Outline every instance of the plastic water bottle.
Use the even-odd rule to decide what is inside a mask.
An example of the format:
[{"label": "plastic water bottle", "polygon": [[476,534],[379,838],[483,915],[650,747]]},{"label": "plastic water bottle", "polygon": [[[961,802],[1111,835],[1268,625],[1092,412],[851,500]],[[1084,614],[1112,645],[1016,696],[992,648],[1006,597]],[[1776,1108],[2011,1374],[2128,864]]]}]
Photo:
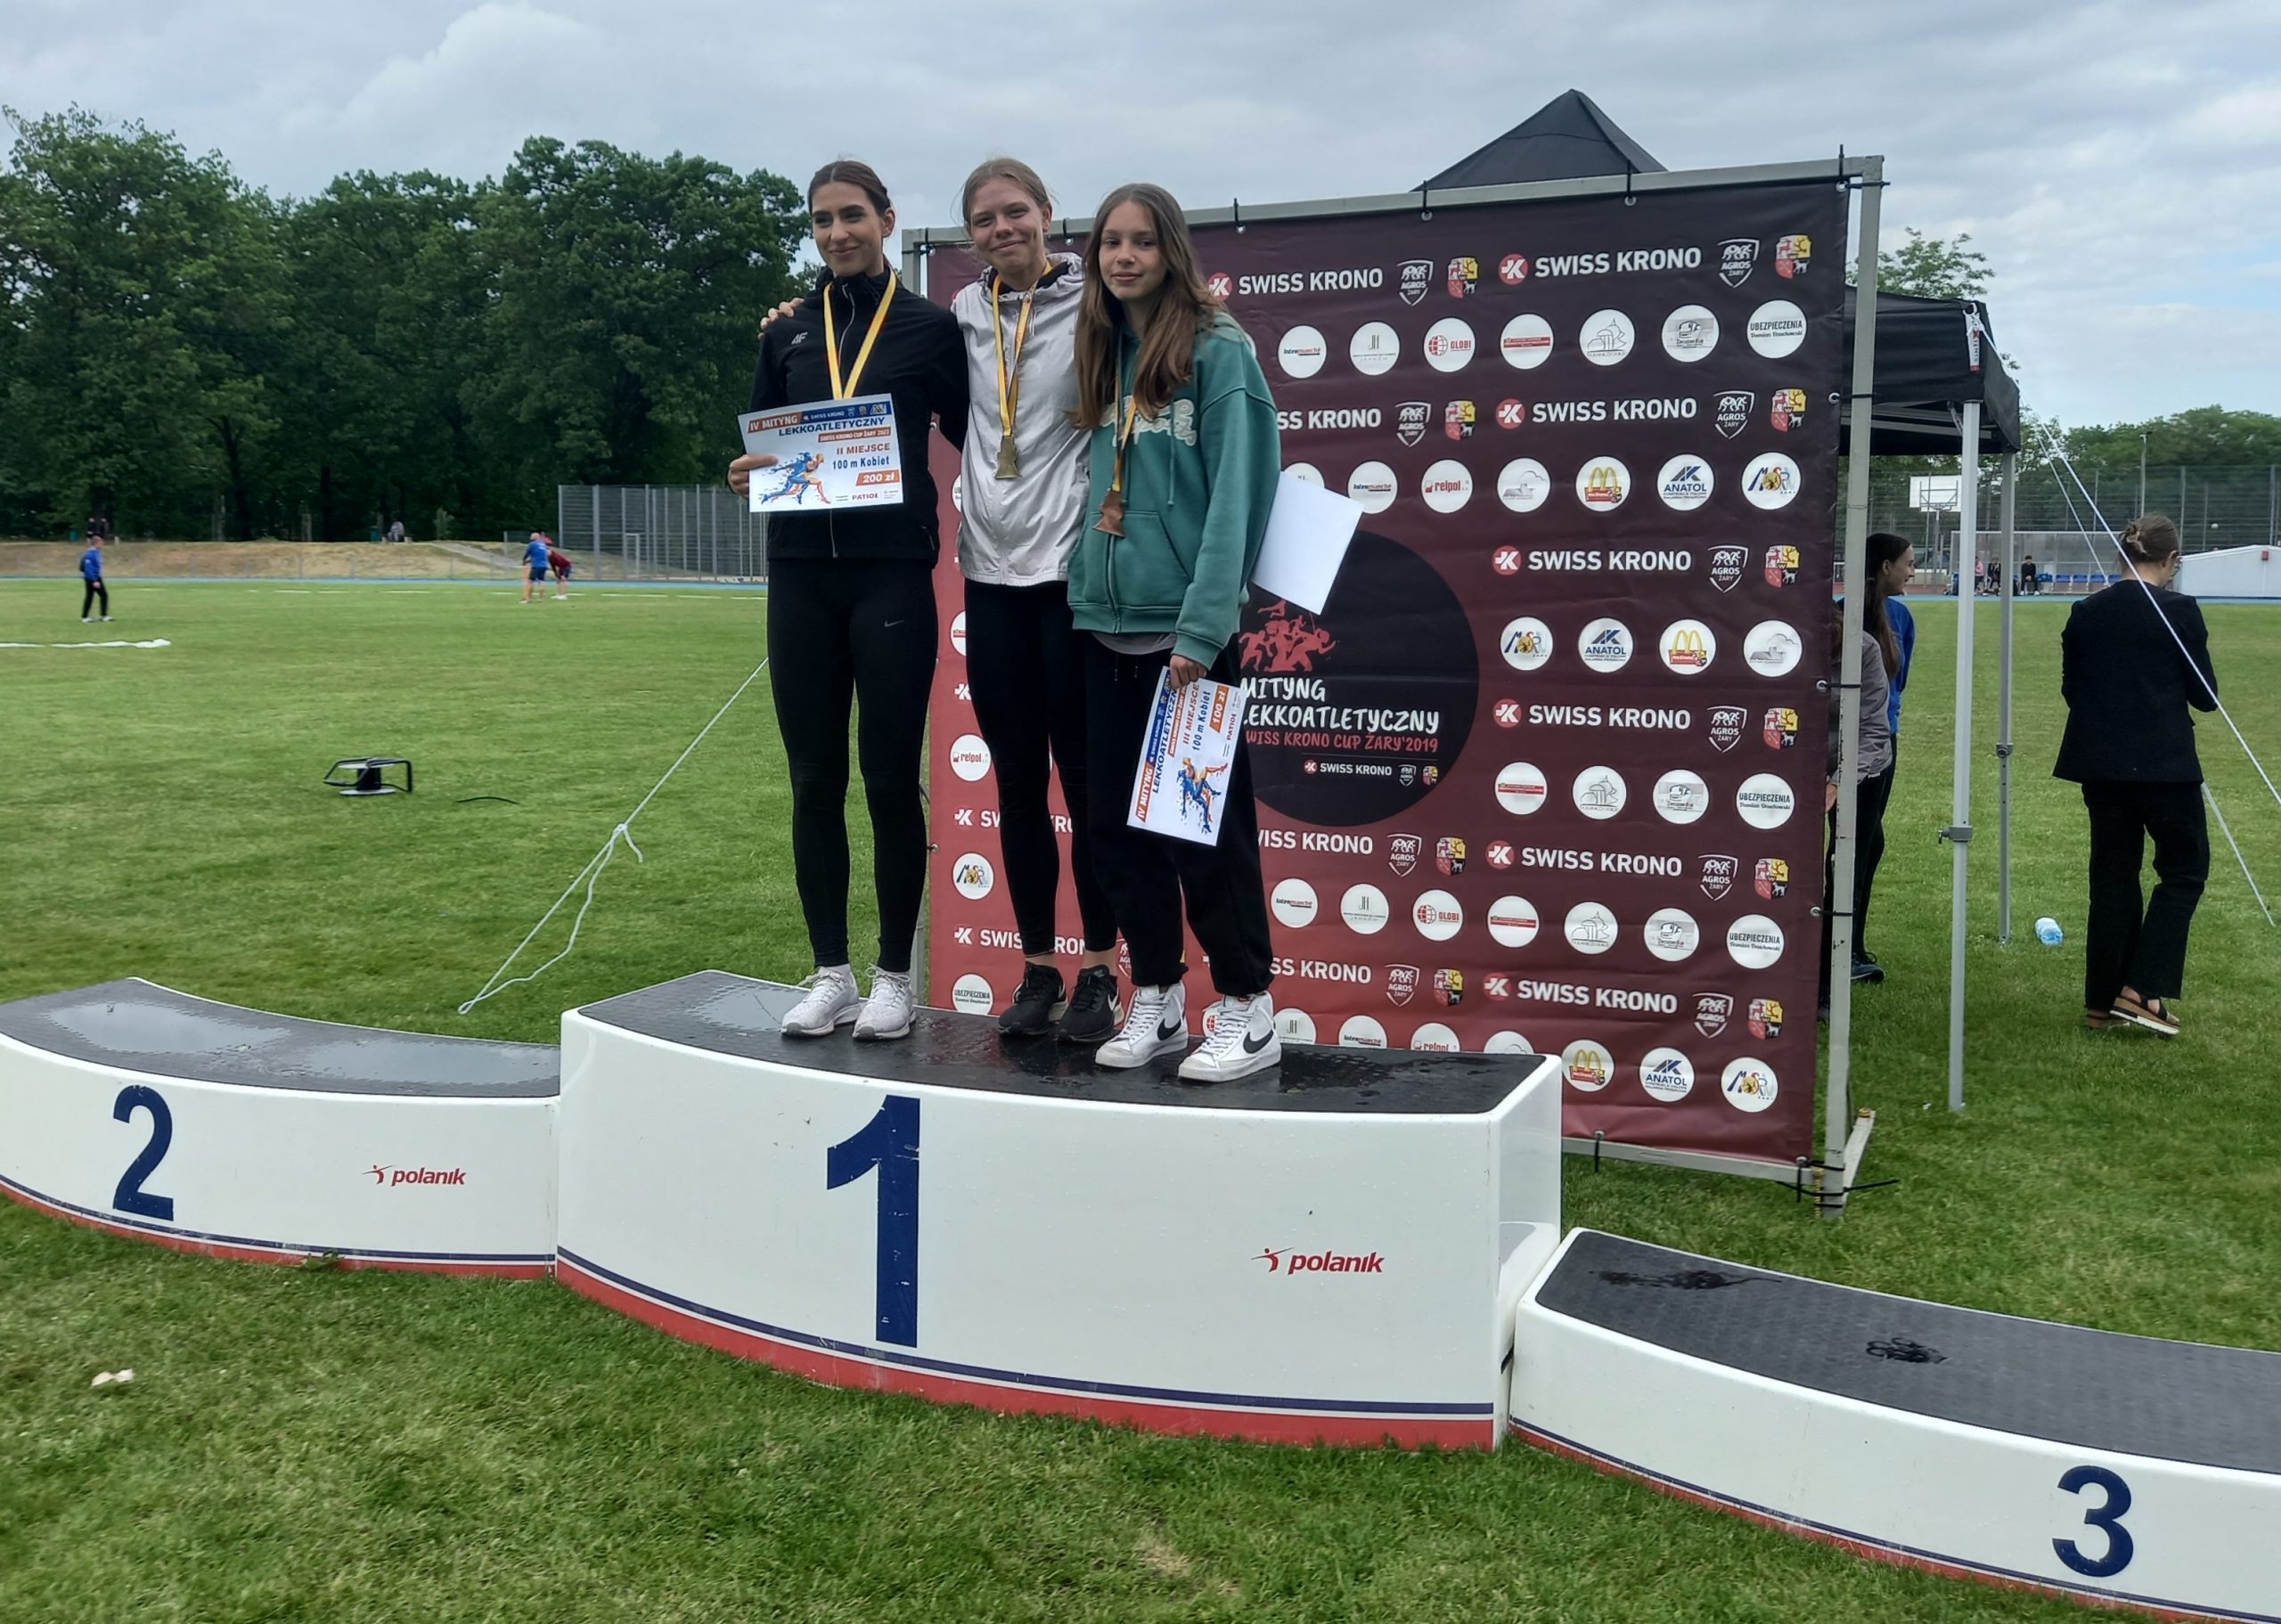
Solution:
[{"label": "plastic water bottle", "polygon": [[2064,934],[2058,922],[2053,918],[2048,916],[2037,918],[2034,926],[2035,934],[2039,941],[2046,946],[2058,945],[2064,940]]}]

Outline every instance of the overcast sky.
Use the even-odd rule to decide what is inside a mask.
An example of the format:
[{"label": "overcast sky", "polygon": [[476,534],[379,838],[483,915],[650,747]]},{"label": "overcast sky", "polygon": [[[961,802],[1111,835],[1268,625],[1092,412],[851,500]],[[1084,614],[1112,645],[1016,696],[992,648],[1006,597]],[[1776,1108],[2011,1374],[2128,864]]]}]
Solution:
[{"label": "overcast sky", "polygon": [[195,151],[218,148],[252,184],[301,194],[352,168],[495,175],[526,135],[601,139],[657,155],[678,149],[800,179],[831,156],[866,157],[887,177],[905,224],[948,223],[965,170],[993,150],[1027,157],[1076,214],[1122,179],[1157,179],[1193,207],[1398,192],[1487,141],[1566,88],[1581,88],[1670,168],[1783,161],[1876,151],[1888,158],[1887,231],[1968,232],[1993,261],[1992,312],[2032,406],[2068,424],[2135,419],[2210,403],[2281,412],[2281,0],[2085,4],[2056,0],[1927,0],[1882,8],[1798,0],[1719,4],[1357,0],[973,0],[934,5],[570,0],[0,0],[0,102],[29,114],[79,106],[175,132]]}]

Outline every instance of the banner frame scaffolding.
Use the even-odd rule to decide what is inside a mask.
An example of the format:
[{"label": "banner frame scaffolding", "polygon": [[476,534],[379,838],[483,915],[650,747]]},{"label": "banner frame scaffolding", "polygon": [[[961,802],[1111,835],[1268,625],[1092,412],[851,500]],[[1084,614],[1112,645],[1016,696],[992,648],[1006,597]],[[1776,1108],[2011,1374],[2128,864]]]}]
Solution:
[{"label": "banner frame scaffolding", "polygon": [[[1868,421],[1874,371],[1878,204],[1884,184],[1884,157],[1841,151],[1834,159],[1576,177],[1549,181],[1263,204],[1231,200],[1228,207],[1186,211],[1190,226],[1230,225],[1413,212],[1430,219],[1436,208],[1672,192],[1707,192],[1824,180],[1862,197],[1860,219],[1854,229],[1857,274],[1870,295],[1854,325],[1849,396],[1857,420]],[[1563,1138],[1571,1153],[1775,1180],[1813,1189],[1819,1207],[1832,1217],[1840,1214],[1866,1150],[1874,1115],[1852,1111],[1847,1043],[1850,977],[1834,974],[1822,1155],[1789,1163],[1705,1151],[1631,1145],[1600,1137]],[[1858,660],[1861,636],[1859,585],[1864,575],[1868,511],[1868,465],[1859,457],[1849,467],[1849,486],[1838,561],[1842,579],[1857,588],[1849,593],[1844,643],[1849,662]],[[1851,684],[1841,697],[1840,725],[1847,728],[1835,845],[1839,894],[1847,895],[1857,838],[1858,791],[1850,771],[1859,750],[1852,719],[1858,701]],[[963,226],[910,227],[900,233],[903,281],[915,290],[926,290],[926,262],[935,247],[969,249],[973,241]],[[1850,965],[1853,926],[1849,906],[1833,918],[1832,963]],[[1047,223],[1048,239],[1073,241],[1091,230],[1091,216],[1061,216]],[[917,959],[924,999],[929,917],[922,910]]]}]

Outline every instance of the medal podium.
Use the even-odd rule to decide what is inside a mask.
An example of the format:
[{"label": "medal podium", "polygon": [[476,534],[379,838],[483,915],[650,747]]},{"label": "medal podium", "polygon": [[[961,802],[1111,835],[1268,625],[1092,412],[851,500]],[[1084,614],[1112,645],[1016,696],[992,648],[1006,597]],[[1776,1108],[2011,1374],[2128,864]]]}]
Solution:
[{"label": "medal podium", "polygon": [[1090,1416],[1157,1430],[1273,1440],[1493,1446],[1501,1433],[1514,1308],[1560,1238],[1557,1064],[1540,1057],[1385,1053],[1290,1045],[1279,1067],[1212,1088],[1181,1083],[1171,1057],[1136,1072],[1097,1071],[1084,1051],[1002,1041],[988,1018],[923,1009],[908,1041],[786,1040],[776,1030],[797,990],[710,971],[569,1012],[564,1021],[557,1273],[565,1285],[667,1332],[821,1381],[1007,1409]]},{"label": "medal podium", "polygon": [[553,1046],[484,1041],[306,1021],[193,997],[143,979],[128,979],[0,1005],[0,1194],[78,1221],[183,1250],[250,1261],[293,1262],[324,1255],[348,1264],[537,1277],[552,1267],[557,1051]]}]

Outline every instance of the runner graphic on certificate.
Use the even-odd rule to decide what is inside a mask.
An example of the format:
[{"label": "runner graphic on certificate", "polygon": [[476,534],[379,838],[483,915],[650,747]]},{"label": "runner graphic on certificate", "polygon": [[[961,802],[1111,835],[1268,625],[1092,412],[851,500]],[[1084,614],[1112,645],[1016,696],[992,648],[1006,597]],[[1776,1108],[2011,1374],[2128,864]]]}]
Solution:
[{"label": "runner graphic on certificate", "polygon": [[1169,671],[1161,673],[1128,810],[1128,825],[1199,844],[1216,845],[1219,833],[1219,807],[1240,731],[1247,695],[1244,686],[1200,678],[1182,689],[1173,686]]},{"label": "runner graphic on certificate", "polygon": [[903,486],[892,397],[883,394],[845,400],[825,401],[741,414],[737,424],[748,453],[774,458],[774,466],[756,469],[749,484],[749,510],[770,514],[902,503]]}]

